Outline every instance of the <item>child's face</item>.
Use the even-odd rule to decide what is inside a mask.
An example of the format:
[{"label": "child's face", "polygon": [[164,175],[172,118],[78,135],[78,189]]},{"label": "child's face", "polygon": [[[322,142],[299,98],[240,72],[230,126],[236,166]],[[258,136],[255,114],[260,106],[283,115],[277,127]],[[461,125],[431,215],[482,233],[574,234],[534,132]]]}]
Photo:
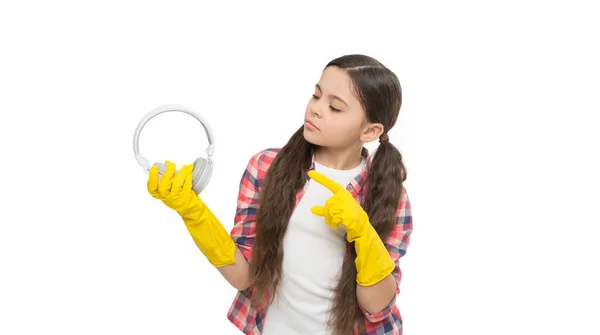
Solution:
[{"label": "child's face", "polygon": [[344,148],[360,142],[363,133],[367,125],[366,114],[359,101],[352,90],[351,79],[345,70],[335,67],[328,67],[323,73],[314,91],[314,95],[308,102],[305,113],[304,137],[309,142],[319,146]]}]

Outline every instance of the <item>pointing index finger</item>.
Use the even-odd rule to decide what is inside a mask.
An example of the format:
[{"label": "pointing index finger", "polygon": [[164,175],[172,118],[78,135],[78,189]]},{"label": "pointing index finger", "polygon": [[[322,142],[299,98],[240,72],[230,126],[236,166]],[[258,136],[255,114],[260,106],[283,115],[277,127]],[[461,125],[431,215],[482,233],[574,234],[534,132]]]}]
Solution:
[{"label": "pointing index finger", "polygon": [[317,182],[321,184],[330,190],[334,193],[336,193],[340,190],[342,189],[342,185],[330,179],[321,173],[314,170],[312,170],[308,172],[309,177]]}]

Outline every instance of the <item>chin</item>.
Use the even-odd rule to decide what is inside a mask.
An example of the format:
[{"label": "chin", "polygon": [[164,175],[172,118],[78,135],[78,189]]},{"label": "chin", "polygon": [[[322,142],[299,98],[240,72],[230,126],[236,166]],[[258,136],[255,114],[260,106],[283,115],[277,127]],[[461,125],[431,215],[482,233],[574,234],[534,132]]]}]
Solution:
[{"label": "chin", "polygon": [[315,141],[314,136],[311,132],[305,129],[304,128],[303,136],[306,141],[314,145],[322,145],[317,141]]}]

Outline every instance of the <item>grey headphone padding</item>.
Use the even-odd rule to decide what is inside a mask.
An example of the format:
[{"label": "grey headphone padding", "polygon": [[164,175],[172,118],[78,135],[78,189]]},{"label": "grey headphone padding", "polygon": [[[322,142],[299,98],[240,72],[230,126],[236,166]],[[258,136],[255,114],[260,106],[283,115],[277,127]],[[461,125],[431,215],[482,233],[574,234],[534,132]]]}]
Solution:
[{"label": "grey headphone padding", "polygon": [[204,157],[199,157],[194,161],[193,178],[193,189],[197,195],[198,194],[201,193],[206,187],[211,177],[212,173],[212,163],[209,163]]},{"label": "grey headphone padding", "polygon": [[163,163],[158,162],[154,163],[158,168],[158,172],[159,176],[163,176],[167,169],[167,165],[166,165]]}]

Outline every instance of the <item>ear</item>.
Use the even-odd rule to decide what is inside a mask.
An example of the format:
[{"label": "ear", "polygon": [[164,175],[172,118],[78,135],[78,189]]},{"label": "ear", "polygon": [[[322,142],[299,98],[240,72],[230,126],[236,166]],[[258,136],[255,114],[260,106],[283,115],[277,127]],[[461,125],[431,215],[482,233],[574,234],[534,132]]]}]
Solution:
[{"label": "ear", "polygon": [[379,123],[368,123],[363,130],[360,137],[361,141],[365,143],[371,142],[379,139],[384,130],[383,124]]}]

